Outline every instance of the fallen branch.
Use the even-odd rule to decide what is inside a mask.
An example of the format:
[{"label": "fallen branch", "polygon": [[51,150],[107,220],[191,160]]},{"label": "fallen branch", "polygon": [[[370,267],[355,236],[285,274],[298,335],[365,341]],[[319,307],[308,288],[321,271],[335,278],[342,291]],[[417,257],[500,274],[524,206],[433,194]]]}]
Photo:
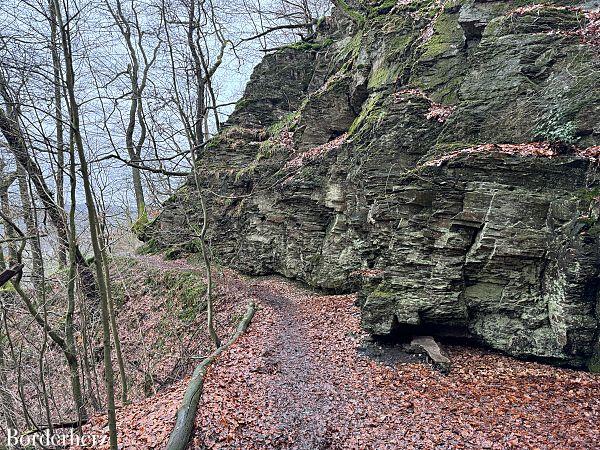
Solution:
[{"label": "fallen branch", "polygon": [[85,419],[81,421],[69,421],[65,422],[53,423],[52,426],[46,425],[42,425],[35,428],[26,432],[22,433],[22,436],[26,436],[38,433],[41,433],[49,429],[58,429],[73,428],[77,428],[84,425],[88,423],[88,419]]},{"label": "fallen branch", "polygon": [[24,265],[22,264],[18,264],[6,270],[5,270],[1,273],[0,274],[0,287],[1,287],[5,284],[12,278],[16,275],[17,275],[21,274],[24,267]]},{"label": "fallen branch", "polygon": [[250,303],[245,314],[238,325],[236,332],[226,343],[222,345],[196,367],[185,393],[182,404],[178,410],[176,416],[176,423],[174,428],[167,443],[166,450],[186,450],[193,431],[195,422],[196,414],[203,387],[204,377],[209,367],[215,360],[222,353],[236,341],[239,336],[245,332],[249,325],[256,310],[256,304]]}]

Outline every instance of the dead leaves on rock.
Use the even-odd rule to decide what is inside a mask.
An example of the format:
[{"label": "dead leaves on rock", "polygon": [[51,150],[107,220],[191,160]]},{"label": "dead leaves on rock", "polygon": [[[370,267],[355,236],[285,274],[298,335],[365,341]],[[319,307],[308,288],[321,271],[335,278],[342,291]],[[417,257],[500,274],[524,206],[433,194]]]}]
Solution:
[{"label": "dead leaves on rock", "polygon": [[395,103],[402,103],[410,100],[411,97],[416,97],[421,98],[429,102],[429,109],[425,116],[427,120],[435,120],[441,123],[443,123],[452,115],[456,108],[454,105],[444,105],[433,101],[425,92],[420,89],[404,89],[394,93],[394,99]]},{"label": "dead leaves on rock", "polygon": [[310,149],[297,155],[286,163],[283,170],[297,169],[302,167],[309,162],[313,161],[320,158],[324,155],[333,150],[340,148],[346,141],[349,134],[345,133],[326,143]]},{"label": "dead leaves on rock", "polygon": [[[485,144],[455,151],[447,153],[424,163],[423,166],[441,166],[446,162],[462,156],[474,155],[499,154],[526,157],[537,157],[552,158],[561,156],[551,143],[547,142],[531,142],[533,143],[513,144]],[[600,156],[600,147],[590,147],[583,149],[577,148],[573,148],[572,155],[594,160],[598,163]]]}]

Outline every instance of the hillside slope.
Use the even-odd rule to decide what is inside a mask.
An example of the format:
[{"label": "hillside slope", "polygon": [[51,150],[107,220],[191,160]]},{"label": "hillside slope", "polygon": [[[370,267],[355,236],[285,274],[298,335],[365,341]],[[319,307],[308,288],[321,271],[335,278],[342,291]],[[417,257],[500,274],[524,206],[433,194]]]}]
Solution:
[{"label": "hillside slope", "polygon": [[[597,2],[547,2],[543,7],[531,1],[403,0],[397,2],[340,4],[331,17],[322,21],[314,39],[268,54],[254,72],[243,97],[221,133],[202,152],[199,171],[208,194],[211,221],[210,236],[214,252],[221,262],[252,274],[276,273],[339,292],[359,291],[363,328],[375,335],[426,333],[460,336],[516,356],[599,370],[599,201],[600,109],[598,23]],[[141,233],[148,247],[194,251],[184,224],[201,221],[198,200],[190,182],[166,203],[159,217]]]}]

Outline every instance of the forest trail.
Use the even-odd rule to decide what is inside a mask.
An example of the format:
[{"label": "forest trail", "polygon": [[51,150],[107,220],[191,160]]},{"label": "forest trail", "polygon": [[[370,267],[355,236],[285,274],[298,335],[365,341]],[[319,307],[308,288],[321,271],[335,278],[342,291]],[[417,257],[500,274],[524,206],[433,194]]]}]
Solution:
[{"label": "forest trail", "polygon": [[380,364],[356,351],[364,337],[359,328],[359,312],[353,295],[319,295],[281,278],[247,280],[236,288],[251,293],[261,306],[249,330],[213,367],[209,373],[198,415],[194,445],[212,448],[292,448],[297,449],[356,448],[548,448],[548,442],[557,448],[593,448],[597,443],[597,424],[600,417],[600,381],[589,374],[516,360],[474,348],[453,347],[449,349],[453,362],[452,374],[446,376],[421,363]]},{"label": "forest trail", "polygon": [[[515,448],[597,448],[597,425],[600,421],[600,379],[588,373],[521,361],[482,349],[460,346],[447,346],[452,362],[452,370],[448,376],[391,348],[378,360],[365,356],[363,344],[366,335],[359,329],[360,314],[353,295],[326,295],[314,292],[280,277],[248,278],[226,268],[216,274],[217,307],[222,312],[218,324],[223,338],[232,330],[250,301],[256,302],[258,309],[247,331],[211,366],[206,379],[190,448],[235,449],[303,449],[490,448],[498,449]],[[117,409],[117,424],[123,449],[163,449],[173,427],[175,414],[189,380],[184,378],[150,397]],[[153,257],[144,259],[156,268],[189,270],[193,266],[183,261],[164,261]],[[107,434],[105,416],[96,416],[85,432]]]}]

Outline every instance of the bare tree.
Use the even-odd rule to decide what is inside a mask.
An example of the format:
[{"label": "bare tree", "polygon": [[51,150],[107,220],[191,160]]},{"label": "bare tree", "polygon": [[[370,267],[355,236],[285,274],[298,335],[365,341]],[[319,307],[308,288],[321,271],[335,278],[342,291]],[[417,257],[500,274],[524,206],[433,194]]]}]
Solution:
[{"label": "bare tree", "polygon": [[[144,40],[144,35],[150,33],[142,28],[136,4],[132,2],[130,6],[130,15],[125,14],[121,0],[114,0],[114,6],[112,0],[104,0],[105,5],[113,18],[127,49],[129,60],[126,72],[130,82],[130,103],[125,135],[125,144],[130,160],[138,164],[142,162],[142,152],[148,136],[147,124],[144,109],[144,96],[148,81],[149,72],[156,60],[161,43],[160,37],[157,32],[156,43],[149,56]],[[137,210],[138,220],[147,220],[147,215],[141,173],[139,167],[131,167]],[[137,128],[138,138],[133,139]]]},{"label": "bare tree", "polygon": [[[111,337],[110,330],[109,297],[105,270],[103,262],[101,239],[98,233],[98,217],[90,179],[89,169],[81,132],[79,107],[75,91],[75,75],[73,64],[72,42],[70,32],[70,10],[64,9],[64,17],[58,0],[54,0],[57,20],[59,24],[65,69],[65,80],[70,121],[70,133],[73,139],[72,144],[77,152],[88,214],[91,244],[93,249],[95,272],[99,290],[102,317],[105,382],[107,397],[107,409],[110,438],[110,446],[112,450],[117,450],[118,446],[117,441],[116,416],[114,394],[114,381],[111,356]],[[71,164],[75,164],[73,157]]]}]

